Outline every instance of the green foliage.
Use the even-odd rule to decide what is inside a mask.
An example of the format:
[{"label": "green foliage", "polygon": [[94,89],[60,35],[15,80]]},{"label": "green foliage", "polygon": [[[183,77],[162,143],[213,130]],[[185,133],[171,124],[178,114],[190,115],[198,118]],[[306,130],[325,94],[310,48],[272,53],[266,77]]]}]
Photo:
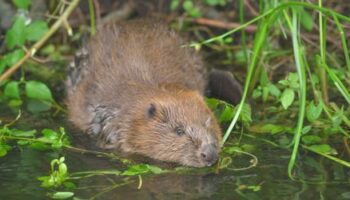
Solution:
[{"label": "green foliage", "polygon": [[[47,22],[40,20],[32,21],[23,14],[19,14],[14,19],[12,26],[7,31],[5,35],[5,42],[8,52],[4,54],[2,59],[0,59],[0,76],[7,68],[16,64],[24,57],[25,53],[22,48],[27,42],[35,42],[42,38],[44,34],[48,31],[48,27]],[[35,113],[49,110],[54,102],[50,90],[45,84],[38,81],[25,81],[23,76],[20,81],[12,80],[5,84],[4,89],[4,96],[7,101],[9,106],[15,108],[19,108],[23,102],[21,87],[21,83],[25,85],[25,91],[23,92],[28,97],[27,106],[28,110]],[[32,1],[26,0],[21,1],[15,0],[12,2],[19,8],[24,9],[28,9]]]},{"label": "green foliage", "polygon": [[65,132],[64,128],[60,127],[59,132],[57,132],[51,129],[43,129],[39,135],[36,130],[25,130],[27,131],[17,129],[13,129],[9,128],[9,125],[5,125],[0,128],[0,157],[6,155],[9,150],[11,150],[10,141],[12,140],[16,140],[18,145],[23,146],[25,145],[35,149],[42,150],[47,150],[52,149],[57,150],[69,145],[70,143]]},{"label": "green foliage", "polygon": [[0,141],[0,157],[2,157],[6,155],[9,150],[11,150],[12,147],[11,146],[7,144],[2,141]]},{"label": "green foliage", "polygon": [[50,166],[51,166],[50,171],[50,175],[48,176],[42,176],[37,179],[40,180],[42,182],[41,185],[46,188],[56,188],[60,186],[67,181],[69,176],[68,171],[67,165],[64,163],[65,159],[64,157],[60,157],[59,159],[55,159],[51,161]]},{"label": "green foliage", "polygon": [[330,145],[326,144],[321,144],[319,145],[310,145],[312,146],[308,147],[314,151],[324,154],[337,154],[335,149],[331,148]]},{"label": "green foliage", "polygon": [[[252,77],[256,72],[256,78],[259,84],[253,91],[252,96],[257,101],[250,104],[256,106],[253,117],[251,105],[243,102],[236,107],[218,100],[208,99],[207,103],[214,112],[221,123],[233,122],[225,135],[226,139],[232,133],[236,133],[234,128],[237,118],[244,125],[243,134],[257,133],[256,138],[267,141],[275,146],[289,149],[293,147],[292,159],[289,166],[290,172],[295,162],[299,144],[300,137],[302,146],[308,150],[347,166],[348,162],[329,156],[337,154],[336,147],[331,139],[338,143],[340,138],[349,138],[349,105],[339,100],[339,96],[350,102],[349,87],[349,70],[343,69],[345,65],[350,69],[347,46],[346,35],[340,33],[344,50],[345,63],[340,57],[327,53],[325,43],[314,49],[321,49],[322,53],[314,59],[314,51],[310,49],[300,36],[307,30],[311,35],[315,26],[312,11],[317,10],[325,17],[333,19],[339,30],[343,30],[342,23],[350,21],[348,17],[340,15],[332,10],[320,8],[308,3],[300,2],[277,2],[272,3],[264,2],[265,7],[259,10],[259,16],[238,27],[219,36],[213,37],[206,41],[192,44],[198,51],[204,44],[208,47],[218,50],[228,58],[223,64],[231,67],[234,62],[248,64],[245,87],[246,88],[255,83]],[[25,54],[23,47],[39,40],[47,32],[48,28],[46,21],[30,21],[25,15],[18,15],[4,37],[7,52],[0,58],[0,73],[17,63]],[[27,80],[23,73],[19,80],[14,79],[2,83],[3,89],[1,97],[7,101],[9,106],[18,108],[24,101],[29,111],[38,112],[49,110],[55,103],[52,93],[46,84],[37,80]],[[31,130],[19,130],[6,125],[0,128],[0,157],[6,155],[16,144],[20,147],[25,146],[41,150],[56,149],[67,147],[69,143],[63,128],[58,131],[47,129],[41,131]],[[69,173],[63,157],[51,162],[50,175],[39,178],[42,182],[43,187],[52,188],[67,187],[74,184],[68,181],[79,177]],[[123,177],[123,181],[132,179],[127,176],[156,175],[169,172],[156,166],[145,164],[139,164],[133,165],[128,163],[124,170],[105,171],[85,173],[86,177],[95,175],[110,174]],[[178,8],[185,12],[186,17],[200,17],[204,15],[202,8],[206,6],[224,6],[229,1],[223,0],[205,0],[201,1],[187,0],[171,0],[171,10]],[[229,168],[234,162],[232,157],[242,154],[242,149],[254,151],[254,146],[243,145],[235,146],[230,142],[223,148],[223,155],[219,162],[219,169]],[[293,56],[298,73],[289,73],[284,80],[275,83],[281,76],[270,78],[279,73],[272,73],[267,69],[274,69],[275,60],[289,60]],[[239,46],[240,35],[230,35],[236,33],[255,22],[259,22],[255,36],[251,35],[248,40],[254,41],[245,49]],[[48,44],[40,53],[53,61],[61,59],[61,52],[71,47]],[[319,92],[325,80],[331,82],[327,89],[331,94],[331,100],[341,105],[337,110],[331,103],[323,101]],[[74,192],[55,192],[49,197],[59,199],[64,199],[74,197]],[[313,88],[307,87],[303,75],[305,65],[310,65],[310,80],[313,84]],[[14,4],[20,9],[28,9],[31,4],[29,0],[13,0]],[[239,190],[246,190],[259,191],[261,187],[257,185],[240,185]],[[288,45],[275,45],[275,37],[282,36]],[[316,73],[320,69],[324,69],[328,73],[326,79]],[[279,48],[289,48],[290,44],[288,40],[292,40],[293,46],[282,55]],[[249,91],[245,88],[243,100],[249,99]],[[321,35],[319,40],[326,41],[326,35]],[[309,165],[316,166],[318,163],[309,161]],[[293,65],[293,62],[284,62],[283,65]],[[309,102],[304,98],[307,90]],[[259,123],[253,124],[253,118]],[[328,33],[320,27],[321,32]],[[299,31],[299,23],[303,29]],[[265,103],[261,106],[260,99]],[[304,120],[304,113],[307,120]]]},{"label": "green foliage", "polygon": [[20,15],[15,19],[15,21],[11,28],[6,32],[5,41],[5,42],[7,46],[10,50],[17,46],[18,47],[20,47],[24,45],[26,41],[38,41],[48,30],[48,26],[46,22],[41,20],[35,21],[31,23],[28,25],[26,25],[26,20],[28,20],[24,17],[26,16]]},{"label": "green foliage", "polygon": [[[15,17],[14,22],[11,27],[11,28],[7,30],[5,37],[5,42],[6,46],[9,51],[3,56],[3,59],[0,59],[0,75],[7,67],[11,67],[21,60],[24,56],[24,52],[22,49],[26,42],[33,42],[37,41],[42,38],[44,34],[48,31],[48,27],[47,22],[39,20],[34,21],[30,23],[26,23],[30,20],[22,14]],[[20,87],[21,84],[25,84],[25,93],[28,98],[27,105],[28,110],[34,113],[45,111],[49,110],[54,102],[51,93],[50,89],[43,83],[36,81],[16,81],[14,80],[7,83],[4,88],[4,96],[7,100],[10,107],[17,108],[22,105],[23,101],[21,94],[22,93]],[[32,2],[28,0],[22,1],[13,1],[16,6],[23,9],[27,9]],[[20,47],[17,49],[14,47]]]},{"label": "green foliage", "polygon": [[222,6],[226,5],[227,1],[228,0],[204,0],[204,2],[208,5],[213,6],[217,6],[218,5]]},{"label": "green foliage", "polygon": [[[232,120],[236,112],[236,108],[230,104],[220,100],[212,98],[208,98],[206,101],[208,105],[214,112],[216,116],[220,123],[223,123],[228,122]],[[252,121],[252,113],[251,108],[249,104],[244,104],[240,118],[243,123],[243,124],[247,125],[251,123]]]},{"label": "green foliage", "polygon": [[284,90],[281,95],[280,100],[282,105],[284,109],[288,109],[289,106],[294,102],[295,96],[295,90],[298,90],[299,88],[298,75],[295,73],[289,73],[286,79],[284,80],[279,81],[279,85],[280,83],[284,88]]},{"label": "green foliage", "polygon": [[24,9],[28,9],[28,8],[31,4],[32,3],[31,0],[12,0],[12,1],[16,6],[16,7]]},{"label": "green foliage", "polygon": [[285,125],[279,125],[267,123],[265,124],[256,124],[249,127],[249,130],[255,133],[263,133],[275,135],[275,134],[284,133],[291,133],[293,132],[293,128],[290,127]]},{"label": "green foliage", "polygon": [[25,29],[26,25],[25,22],[26,20],[24,16],[18,16],[15,20],[15,21],[11,28],[6,32],[5,41],[6,44],[9,49],[13,49],[16,46],[23,46],[25,42],[26,38]]},{"label": "green foliage", "polygon": [[269,98],[271,95],[276,98],[278,98],[281,96],[281,92],[280,90],[275,84],[271,83],[268,77],[267,73],[265,69],[262,69],[261,75],[260,78],[260,83],[258,87],[254,90],[252,96],[254,99],[258,99],[260,97],[262,98],[263,102],[267,102]]},{"label": "green foliage", "polygon": [[[46,84],[38,81],[24,81],[20,82],[16,81],[11,81],[5,84],[4,91],[4,96],[8,101],[8,105],[15,108],[21,106],[23,101],[21,95],[22,92],[24,93],[27,98],[27,107],[30,112],[36,113],[49,110],[55,102],[52,96],[51,91]],[[24,91],[22,91],[21,93],[20,85],[24,83]]]},{"label": "green foliage", "polygon": [[48,30],[49,29],[47,23],[45,21],[37,20],[39,21],[35,21],[28,26],[26,28],[24,31],[26,35],[26,40],[31,41],[37,41],[42,38],[42,37]]},{"label": "green foliage", "polygon": [[182,7],[185,12],[191,17],[196,18],[200,17],[203,15],[201,9],[200,3],[202,2],[206,5],[211,6],[224,6],[227,4],[227,0],[203,0],[200,2],[201,1],[190,0],[186,0],[182,1],[178,0],[172,0],[170,4],[170,9],[173,11],[177,9],[180,5],[180,2],[182,2]]},{"label": "green foliage", "polygon": [[121,175],[128,176],[132,176],[144,174],[150,174],[148,173],[156,174],[160,174],[164,172],[165,171],[160,168],[159,167],[146,164],[138,164],[136,165],[132,165],[128,167],[128,169],[124,171]]},{"label": "green foliage", "polygon": [[191,0],[185,0],[182,5],[184,10],[192,17],[197,18],[195,17],[200,17],[202,15],[200,9],[194,5],[193,1]]},{"label": "green foliage", "polygon": [[312,31],[314,24],[314,18],[313,20],[312,15],[303,8],[302,8],[299,10],[300,14],[300,18],[303,20],[300,20],[301,25],[308,31]]},{"label": "green foliage", "polygon": [[288,88],[284,90],[281,96],[281,99],[280,100],[282,105],[284,109],[288,109],[289,106],[293,103],[295,95],[293,90],[289,88]]},{"label": "green foliage", "polygon": [[4,56],[1,60],[0,58],[0,75],[5,69],[5,68],[13,65],[21,59],[24,55],[24,51],[21,49],[17,49],[5,55]]},{"label": "green foliage", "polygon": [[322,105],[319,103],[316,107],[313,101],[311,101],[308,105],[306,109],[306,116],[309,122],[313,122],[319,118],[321,114],[323,109],[322,110]]},{"label": "green foliage", "polygon": [[17,81],[11,81],[7,83],[4,90],[4,96],[10,99],[20,99],[19,84],[19,82]]},{"label": "green foliage", "polygon": [[320,143],[322,140],[322,138],[318,136],[314,135],[306,135],[302,137],[302,142],[307,145],[316,144]]},{"label": "green foliage", "polygon": [[50,89],[43,83],[36,81],[27,81],[25,85],[25,89],[26,95],[28,98],[45,101],[53,101],[52,95]]}]

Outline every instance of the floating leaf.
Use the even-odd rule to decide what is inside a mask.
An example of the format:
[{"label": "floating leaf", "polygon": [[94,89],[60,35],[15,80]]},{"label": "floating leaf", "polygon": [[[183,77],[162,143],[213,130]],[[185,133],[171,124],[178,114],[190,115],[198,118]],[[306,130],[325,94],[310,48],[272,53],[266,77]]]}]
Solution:
[{"label": "floating leaf", "polygon": [[132,176],[142,174],[148,173],[149,171],[149,170],[146,164],[137,164],[139,165],[134,165],[130,166],[127,170],[122,173],[122,175],[127,176]]},{"label": "floating leaf", "polygon": [[159,167],[146,164],[136,164],[138,165],[133,165],[128,168],[127,170],[122,173],[122,175],[127,176],[131,176],[143,174],[148,173],[160,174],[160,173],[164,171],[160,168]]},{"label": "floating leaf", "polygon": [[281,96],[281,99],[280,100],[284,109],[288,109],[289,106],[293,103],[295,95],[293,90],[289,88],[288,88],[284,90]]},{"label": "floating leaf", "polygon": [[35,130],[24,131],[22,130],[12,130],[11,134],[12,136],[21,137],[34,137],[37,131]]},{"label": "floating leaf", "polygon": [[74,193],[72,192],[54,192],[56,193],[52,194],[52,199],[67,199],[72,197],[73,195],[74,197]]},{"label": "floating leaf", "polygon": [[34,142],[30,144],[30,147],[34,149],[44,151],[50,149],[50,146],[49,145],[42,142]]},{"label": "floating leaf", "polygon": [[164,171],[162,169],[156,166],[152,165],[148,165],[149,170],[154,174],[160,174]]},{"label": "floating leaf", "polygon": [[50,129],[43,129],[41,132],[44,136],[45,139],[52,141],[58,139],[58,133]]}]

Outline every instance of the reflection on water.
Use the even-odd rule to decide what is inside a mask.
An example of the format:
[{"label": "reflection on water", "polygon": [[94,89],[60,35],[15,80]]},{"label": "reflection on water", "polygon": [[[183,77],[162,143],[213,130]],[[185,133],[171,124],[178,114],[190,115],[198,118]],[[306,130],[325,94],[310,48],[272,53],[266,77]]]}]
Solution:
[{"label": "reflection on water", "polygon": [[[350,199],[349,187],[350,179],[350,170],[312,154],[299,155],[298,167],[296,171],[297,175],[312,182],[291,181],[286,175],[289,152],[279,149],[274,149],[267,145],[255,144],[260,151],[255,152],[259,159],[258,167],[245,171],[238,172],[227,169],[222,171],[218,174],[170,174],[142,176],[142,186],[139,190],[139,177],[124,177],[109,175],[91,177],[73,181],[77,187],[73,191],[77,197],[84,199],[92,198],[105,200],[114,199],[242,199]],[[60,156],[65,156],[69,172],[104,169],[120,169],[117,163],[106,158],[96,157],[95,155],[83,154],[68,151],[58,152],[47,152],[39,151],[28,148],[14,148],[7,156],[0,158],[0,199],[48,199],[47,195],[50,191],[41,187],[37,177],[49,174],[49,164],[51,160]],[[28,118],[35,121],[25,125],[19,122],[18,126],[25,127],[43,127],[47,126],[54,127],[64,124],[52,119],[39,120],[34,118]],[[246,160],[235,156],[234,161],[235,165],[246,165]],[[253,143],[257,141],[247,141]]]}]

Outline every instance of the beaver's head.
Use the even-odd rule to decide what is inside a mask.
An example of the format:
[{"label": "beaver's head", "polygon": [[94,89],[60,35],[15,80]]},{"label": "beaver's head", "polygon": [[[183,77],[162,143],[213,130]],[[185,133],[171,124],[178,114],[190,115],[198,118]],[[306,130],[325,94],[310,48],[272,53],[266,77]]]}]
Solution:
[{"label": "beaver's head", "polygon": [[149,99],[145,100],[141,98],[140,102],[137,102],[138,106],[134,108],[133,118],[130,122],[128,133],[123,136],[122,149],[128,152],[140,154],[158,160],[177,163],[188,166],[199,167],[209,166],[213,164],[217,161],[220,149],[221,135],[221,131],[217,122],[214,116],[205,103],[202,96],[198,92],[190,91],[179,91],[175,92],[158,94]]}]

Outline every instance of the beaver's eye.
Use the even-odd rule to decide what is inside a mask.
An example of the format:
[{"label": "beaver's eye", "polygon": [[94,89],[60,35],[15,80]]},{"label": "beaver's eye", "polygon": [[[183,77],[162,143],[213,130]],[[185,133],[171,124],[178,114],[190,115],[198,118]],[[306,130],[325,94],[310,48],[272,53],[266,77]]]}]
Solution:
[{"label": "beaver's eye", "polygon": [[157,110],[155,104],[151,103],[152,104],[149,104],[147,111],[148,117],[151,118],[155,116]]},{"label": "beaver's eye", "polygon": [[181,136],[185,134],[185,132],[182,128],[178,127],[176,128],[175,129],[175,133],[179,136]]}]

